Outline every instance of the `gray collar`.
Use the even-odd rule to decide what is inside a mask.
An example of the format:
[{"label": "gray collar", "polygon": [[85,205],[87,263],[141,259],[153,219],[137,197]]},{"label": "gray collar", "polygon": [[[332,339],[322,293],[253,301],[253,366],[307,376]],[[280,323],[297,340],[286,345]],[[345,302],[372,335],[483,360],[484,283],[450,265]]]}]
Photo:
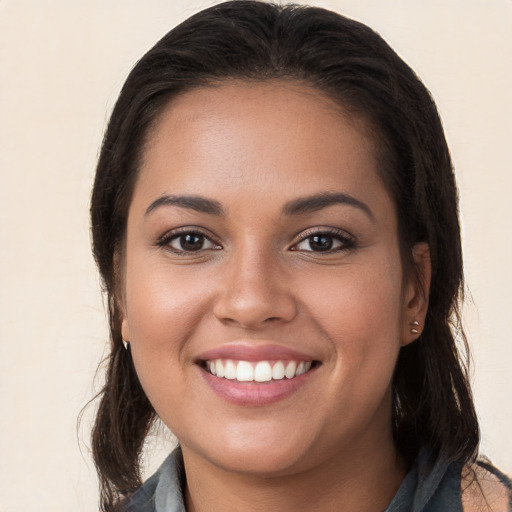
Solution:
[{"label": "gray collar", "polygon": [[[427,449],[422,449],[416,461],[406,476],[393,500],[384,512],[454,512],[462,512],[460,485],[460,470],[457,463],[450,464],[442,461],[434,461]],[[181,450],[177,448],[167,458],[156,473],[138,490],[128,499],[123,508],[124,512],[186,512],[182,492],[185,487],[185,474]]]}]

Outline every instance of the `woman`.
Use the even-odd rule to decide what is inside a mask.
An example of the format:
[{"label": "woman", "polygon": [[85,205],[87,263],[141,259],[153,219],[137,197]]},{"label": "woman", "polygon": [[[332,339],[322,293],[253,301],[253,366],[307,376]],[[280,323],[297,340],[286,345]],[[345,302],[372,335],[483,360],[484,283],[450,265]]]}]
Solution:
[{"label": "woman", "polygon": [[[363,25],[322,9],[238,1],[223,3],[196,14],[165,36],[133,69],[114,108],[99,159],[91,206],[94,253],[108,294],[112,348],[93,435],[94,455],[102,486],[102,510],[159,511],[291,510],[410,511],[507,510],[511,484],[495,467],[476,461],[479,433],[465,367],[455,343],[462,286],[462,265],[456,191],[450,158],[435,105],[415,74],[378,35]],[[145,436],[159,417],[181,442],[156,474],[141,487],[139,464]]]}]

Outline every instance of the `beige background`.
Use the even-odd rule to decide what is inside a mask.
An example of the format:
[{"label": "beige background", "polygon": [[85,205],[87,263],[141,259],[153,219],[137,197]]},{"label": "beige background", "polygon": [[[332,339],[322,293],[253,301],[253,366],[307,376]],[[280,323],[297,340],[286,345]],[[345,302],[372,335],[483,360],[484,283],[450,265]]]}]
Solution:
[{"label": "beige background", "polygon": [[[0,0],[0,448],[0,511],[96,511],[96,481],[89,454],[87,434],[90,414],[86,416],[77,441],[76,418],[80,409],[98,387],[92,384],[95,369],[104,352],[106,329],[98,282],[89,247],[88,202],[96,157],[106,120],[124,78],[137,58],[176,23],[214,2],[197,0],[122,0],[81,2],[68,0]],[[458,175],[461,192],[467,281],[474,302],[467,309],[467,330],[474,349],[476,399],[483,430],[483,450],[508,472],[512,472],[511,410],[512,372],[511,304],[512,276],[512,179],[511,175],[512,5],[512,0],[336,0],[310,3],[328,7],[370,24],[408,61],[430,87],[441,111]],[[148,464],[154,467],[164,450]]]}]

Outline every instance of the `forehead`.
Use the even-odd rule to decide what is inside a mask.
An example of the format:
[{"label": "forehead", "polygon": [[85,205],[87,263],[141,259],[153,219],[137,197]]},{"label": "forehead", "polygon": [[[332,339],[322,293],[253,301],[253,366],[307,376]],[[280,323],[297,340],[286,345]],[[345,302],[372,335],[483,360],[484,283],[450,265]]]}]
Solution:
[{"label": "forehead", "polygon": [[364,119],[350,115],[343,107],[317,89],[300,83],[279,81],[259,82],[232,81],[227,83],[191,90],[172,100],[162,112],[148,134],[137,189],[155,194],[170,193],[189,193],[222,196],[224,192],[237,192],[255,197],[259,194],[266,195],[277,190],[283,198],[320,191],[338,191],[342,188],[349,189],[356,195],[372,187],[384,187],[378,174],[375,147],[368,124]]}]

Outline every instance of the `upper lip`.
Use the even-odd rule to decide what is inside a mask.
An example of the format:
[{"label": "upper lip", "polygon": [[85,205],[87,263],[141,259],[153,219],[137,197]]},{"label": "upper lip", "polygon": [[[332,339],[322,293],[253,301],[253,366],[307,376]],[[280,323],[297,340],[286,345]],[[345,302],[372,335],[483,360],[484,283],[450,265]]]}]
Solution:
[{"label": "upper lip", "polygon": [[207,351],[200,354],[197,358],[198,361],[205,361],[219,359],[228,359],[248,361],[279,360],[310,361],[315,360],[315,357],[279,344],[271,343],[261,343],[255,344],[253,341],[249,342],[239,341],[226,344]]}]

